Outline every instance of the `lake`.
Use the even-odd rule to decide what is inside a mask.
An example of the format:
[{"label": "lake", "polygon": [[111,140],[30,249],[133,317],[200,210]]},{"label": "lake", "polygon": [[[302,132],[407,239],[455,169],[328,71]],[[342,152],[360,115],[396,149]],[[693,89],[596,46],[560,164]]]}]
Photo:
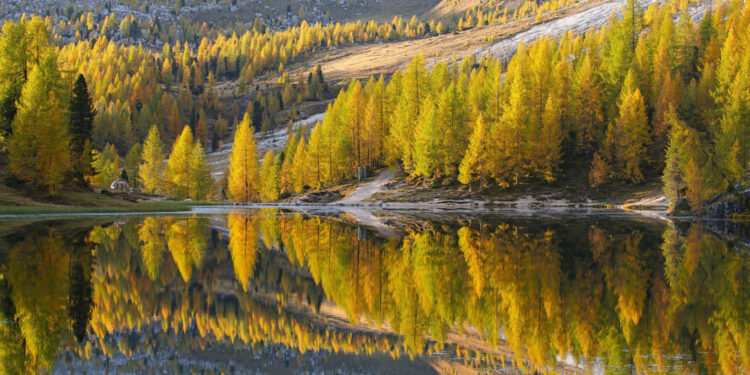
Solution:
[{"label": "lake", "polygon": [[571,214],[541,215],[389,212],[383,220],[392,230],[358,224],[352,215],[334,211],[312,212],[272,209],[209,208],[189,213],[158,215],[54,217],[36,220],[17,218],[0,221],[0,373],[172,373],[187,374],[388,373],[392,374],[483,373],[743,373],[750,372],[750,246],[748,225],[709,221],[677,221],[628,215]]}]

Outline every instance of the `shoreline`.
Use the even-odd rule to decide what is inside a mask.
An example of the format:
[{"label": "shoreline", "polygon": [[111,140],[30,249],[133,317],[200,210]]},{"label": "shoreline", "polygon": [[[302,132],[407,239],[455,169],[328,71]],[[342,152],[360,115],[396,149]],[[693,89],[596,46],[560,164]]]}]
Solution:
[{"label": "shoreline", "polygon": [[734,218],[709,218],[697,216],[668,216],[666,207],[660,205],[622,204],[611,204],[600,202],[575,203],[564,200],[542,201],[527,196],[515,200],[491,201],[469,200],[455,200],[451,201],[435,199],[428,201],[381,201],[377,200],[343,204],[338,202],[318,203],[298,203],[288,202],[237,204],[226,202],[157,201],[145,203],[140,207],[112,207],[24,206],[0,206],[0,219],[48,218],[65,217],[140,215],[147,214],[163,215],[170,214],[208,214],[246,209],[278,209],[297,210],[314,214],[337,213],[348,213],[363,224],[375,224],[383,225],[377,214],[412,213],[442,215],[452,214],[473,215],[501,215],[525,217],[566,216],[633,216],[663,220],[701,220],[705,221],[724,220],[736,221]]},{"label": "shoreline", "polygon": [[184,201],[164,203],[146,203],[141,207],[86,207],[64,206],[0,206],[0,218],[45,215],[67,215],[84,214],[97,215],[120,214],[163,213],[188,212],[208,211],[204,208],[234,209],[241,208],[259,209],[264,208],[291,209],[306,209],[326,211],[339,211],[358,210],[392,212],[405,211],[444,213],[474,213],[481,214],[507,212],[526,213],[530,214],[543,212],[552,213],[582,213],[593,214],[619,212],[666,216],[666,209],[656,207],[652,209],[639,209],[627,208],[631,205],[616,205],[597,202],[585,203],[557,202],[550,204],[525,198],[512,201],[497,201],[491,202],[471,200],[461,201],[441,201],[437,199],[430,201],[401,201],[397,202],[387,201],[363,202],[344,204],[336,202],[322,203],[294,203],[288,202],[239,204],[228,202],[196,202]]},{"label": "shoreline", "polygon": [[5,218],[17,218],[43,216],[69,216],[73,215],[94,216],[117,215],[129,215],[155,213],[159,213],[164,214],[168,213],[191,212],[194,207],[220,205],[210,202],[168,201],[146,201],[133,206],[93,206],[89,207],[77,206],[66,206],[62,205],[56,206],[0,206],[0,219]]}]

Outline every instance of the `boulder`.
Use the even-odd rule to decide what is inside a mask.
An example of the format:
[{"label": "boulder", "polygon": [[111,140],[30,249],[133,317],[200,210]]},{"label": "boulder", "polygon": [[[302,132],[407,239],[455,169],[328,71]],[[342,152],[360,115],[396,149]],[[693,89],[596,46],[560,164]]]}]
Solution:
[{"label": "boulder", "polygon": [[691,215],[692,213],[689,202],[686,198],[679,198],[672,207],[667,214],[674,216],[682,216]]}]

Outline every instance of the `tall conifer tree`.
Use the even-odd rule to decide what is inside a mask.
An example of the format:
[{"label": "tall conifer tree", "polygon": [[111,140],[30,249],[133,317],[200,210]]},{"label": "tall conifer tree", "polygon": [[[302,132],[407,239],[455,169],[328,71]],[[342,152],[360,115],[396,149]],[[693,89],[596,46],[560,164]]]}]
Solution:
[{"label": "tall conifer tree", "polygon": [[277,159],[274,154],[273,150],[268,150],[264,156],[264,157],[260,172],[260,198],[262,202],[272,202],[278,199],[279,195],[278,182],[278,166]]},{"label": "tall conifer tree", "polygon": [[8,145],[10,166],[13,173],[19,178],[39,188],[45,187],[50,194],[55,194],[62,184],[71,165],[70,154],[70,137],[68,131],[68,121],[61,78],[55,55],[50,55],[33,68],[20,98],[18,112],[13,121],[13,132]]},{"label": "tall conifer tree", "polygon": [[258,180],[258,159],[254,137],[250,122],[250,117],[246,114],[236,130],[230,164],[228,187],[230,199],[237,203],[250,203],[258,200],[259,187]]},{"label": "tall conifer tree", "polygon": [[93,106],[93,102],[88,89],[87,83],[83,75],[79,74],[75,82],[70,101],[70,131],[72,138],[72,149],[75,154],[80,155],[85,145],[86,141],[91,139],[96,112]]},{"label": "tall conifer tree", "polygon": [[191,187],[190,180],[193,158],[192,159],[193,147],[193,136],[189,126],[185,126],[180,136],[175,142],[166,167],[166,187],[168,193],[181,198],[187,198],[191,196],[190,187]]},{"label": "tall conifer tree", "polygon": [[159,131],[155,124],[150,129],[147,137],[145,141],[141,155],[141,163],[139,164],[138,171],[144,191],[150,193],[159,193],[163,191],[164,185],[164,167],[165,169],[163,144],[160,138]]}]

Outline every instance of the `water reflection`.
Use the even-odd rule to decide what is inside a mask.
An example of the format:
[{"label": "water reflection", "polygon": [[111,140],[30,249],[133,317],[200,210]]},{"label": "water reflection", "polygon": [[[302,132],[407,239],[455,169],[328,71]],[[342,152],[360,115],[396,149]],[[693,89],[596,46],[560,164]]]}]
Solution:
[{"label": "water reflection", "polygon": [[0,233],[0,276],[0,373],[17,374],[53,370],[62,372],[107,369],[137,372],[158,367],[170,372],[208,371],[215,374],[250,367],[270,372],[269,365],[301,369],[320,368],[357,370],[351,365],[375,358],[381,371],[389,360],[394,368],[427,363],[441,371],[469,368],[488,370],[633,373],[741,373],[750,371],[750,257],[745,243],[699,223],[670,225],[657,222],[594,217],[572,221],[484,218],[407,222],[400,236],[387,239],[343,219],[261,209],[209,216],[131,218],[122,222],[76,223],[62,221],[21,225]]}]

